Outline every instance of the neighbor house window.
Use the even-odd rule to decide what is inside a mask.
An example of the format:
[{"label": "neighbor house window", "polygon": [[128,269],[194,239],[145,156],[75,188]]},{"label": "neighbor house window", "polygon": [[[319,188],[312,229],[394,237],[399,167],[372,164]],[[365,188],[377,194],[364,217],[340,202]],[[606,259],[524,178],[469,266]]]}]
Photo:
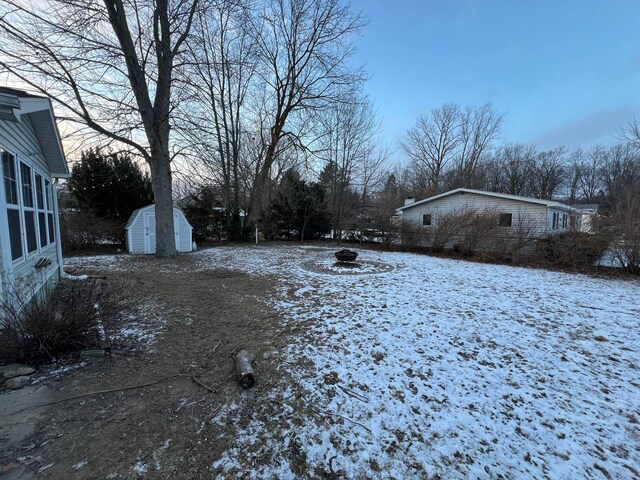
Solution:
[{"label": "neighbor house window", "polygon": [[422,224],[423,222],[423,226],[430,226],[432,223],[432,215],[430,214],[424,214]]},{"label": "neighbor house window", "polygon": [[37,250],[37,240],[35,220],[35,214],[32,169],[24,163],[20,163],[20,173],[22,186],[23,202],[23,211],[24,221],[27,252],[30,253]]},{"label": "neighbor house window", "polygon": [[501,213],[499,216],[499,226],[502,227],[511,227],[512,225],[512,214],[510,213]]},{"label": "neighbor house window", "polygon": [[552,225],[552,229],[557,229],[558,227],[558,213],[553,213]]},{"label": "neighbor house window", "polygon": [[7,206],[7,213],[9,232],[11,256],[13,261],[23,256],[22,243],[22,233],[20,215],[18,185],[15,157],[6,151],[0,150],[0,154],[2,157],[2,163],[5,191],[5,198]]}]

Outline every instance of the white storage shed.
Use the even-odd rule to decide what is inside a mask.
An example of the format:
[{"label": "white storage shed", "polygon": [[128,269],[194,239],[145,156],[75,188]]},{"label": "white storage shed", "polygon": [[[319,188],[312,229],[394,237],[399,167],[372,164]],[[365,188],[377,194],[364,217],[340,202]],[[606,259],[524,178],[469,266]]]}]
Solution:
[{"label": "white storage shed", "polygon": [[[156,250],[156,228],[155,205],[153,204],[136,210],[132,213],[125,227],[127,246],[129,253],[140,254],[155,254]],[[187,252],[192,251],[192,228],[182,211],[178,208],[174,208],[173,212],[176,248],[177,252]]]}]

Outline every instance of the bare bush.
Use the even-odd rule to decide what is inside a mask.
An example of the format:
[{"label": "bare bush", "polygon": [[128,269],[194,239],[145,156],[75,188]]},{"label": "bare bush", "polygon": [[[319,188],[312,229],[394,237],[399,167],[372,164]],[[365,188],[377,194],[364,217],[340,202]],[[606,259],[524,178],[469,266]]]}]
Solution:
[{"label": "bare bush", "polygon": [[420,245],[422,240],[424,240],[424,234],[417,225],[416,225],[411,221],[407,221],[403,219],[400,229],[400,236],[401,242],[403,246],[412,247],[416,247]]},{"label": "bare bush", "polygon": [[463,217],[463,211],[458,210],[438,215],[435,226],[431,229],[433,234],[431,245],[434,251],[442,251],[460,232],[464,223]]},{"label": "bare bush", "polygon": [[105,282],[77,280],[73,281],[61,281],[50,297],[36,296],[29,300],[13,295],[13,300],[0,303],[0,363],[9,362],[19,362],[38,365],[57,357],[91,347],[100,346],[105,332],[109,331],[114,319],[119,315],[123,305],[116,289]]},{"label": "bare bush", "polygon": [[499,229],[493,232],[493,252],[510,260],[518,264],[522,259],[522,257],[532,253],[535,249],[536,241],[538,237],[538,223],[534,217],[519,212],[513,216],[512,227],[503,232]]},{"label": "bare bush", "polygon": [[620,264],[623,269],[628,272],[634,274],[640,274],[640,193],[630,192],[616,202],[611,216],[607,223],[608,225],[608,230],[613,236],[610,248],[613,256]]},{"label": "bare bush", "polygon": [[[466,255],[470,255],[477,251],[482,243],[492,238],[493,234],[498,228],[498,214],[491,209],[479,210],[474,208],[464,209],[460,216],[461,230],[461,252]],[[487,248],[492,249],[493,245]]]},{"label": "bare bush", "polygon": [[73,210],[75,211],[62,211],[60,217],[60,223],[61,243],[65,254],[72,252],[101,250],[107,248],[113,249],[124,246],[124,227],[121,223],[96,216],[88,212]]},{"label": "bare bush", "polygon": [[537,244],[538,251],[542,254],[543,258],[550,262],[554,266],[562,268],[583,269],[592,267],[596,261],[600,259],[609,246],[609,236],[602,234],[593,234],[581,232],[565,232],[559,234],[551,235],[539,240]]}]

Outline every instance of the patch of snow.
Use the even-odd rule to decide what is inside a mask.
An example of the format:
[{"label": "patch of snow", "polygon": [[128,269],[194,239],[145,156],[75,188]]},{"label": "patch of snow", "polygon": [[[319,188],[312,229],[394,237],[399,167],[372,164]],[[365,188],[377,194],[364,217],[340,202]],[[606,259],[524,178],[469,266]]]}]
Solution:
[{"label": "patch of snow", "polygon": [[88,279],[88,275],[72,275],[67,273],[63,271],[60,276],[65,279],[72,280],[86,280]]},{"label": "patch of snow", "polygon": [[155,339],[157,333],[148,331],[144,325],[140,323],[136,322],[130,324],[127,326],[120,329],[114,334],[114,338],[125,338],[132,339],[140,343],[152,343]]},{"label": "patch of snow", "polygon": [[86,361],[66,366],[47,371],[45,369],[43,374],[38,376],[32,380],[32,384],[37,384],[43,382],[49,378],[54,377],[58,378],[66,374],[81,368],[83,368],[87,365]]},{"label": "patch of snow", "polygon": [[132,468],[133,472],[138,476],[142,476],[146,473],[148,469],[148,465],[142,461],[138,461]]},{"label": "patch of snow", "polygon": [[[629,478],[640,461],[640,385],[637,380],[640,367],[640,337],[638,333],[640,282],[598,278],[542,270],[483,264],[402,253],[359,252],[364,260],[369,257],[393,266],[393,270],[380,275],[331,275],[309,272],[302,267],[305,262],[330,262],[331,249],[252,247],[200,250],[197,260],[200,268],[239,269],[253,275],[278,277],[278,297],[271,302],[294,325],[305,325],[306,337],[290,343],[287,354],[290,360],[308,359],[315,365],[296,386],[309,408],[301,413],[287,397],[277,397],[281,410],[287,413],[277,431],[256,418],[240,430],[233,447],[211,464],[214,472],[247,468],[246,451],[256,450],[263,461],[251,471],[250,478],[296,478],[292,467],[279,453],[290,450],[293,438],[309,469],[308,476],[339,471],[348,478],[374,477],[421,478],[432,476],[447,478],[598,478],[604,468],[612,478]],[[241,398],[230,404],[222,417],[243,411]]]},{"label": "patch of snow", "polygon": [[72,468],[75,470],[79,470],[86,466],[88,464],[87,460],[84,460],[74,465],[73,466]]}]

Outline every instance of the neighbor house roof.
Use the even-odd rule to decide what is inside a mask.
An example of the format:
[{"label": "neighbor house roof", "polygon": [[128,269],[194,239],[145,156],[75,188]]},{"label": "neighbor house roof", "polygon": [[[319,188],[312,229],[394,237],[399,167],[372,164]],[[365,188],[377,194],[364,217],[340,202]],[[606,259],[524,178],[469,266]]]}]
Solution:
[{"label": "neighbor house roof", "polygon": [[6,87],[0,87],[0,118],[9,121],[19,121],[20,115],[27,115],[32,123],[43,154],[53,177],[67,177],[69,172],[54,114],[50,99],[23,91]]},{"label": "neighbor house roof", "polygon": [[446,192],[397,208],[396,211],[401,211],[410,209],[417,206],[432,202],[439,199],[449,196],[468,193],[509,200],[535,204],[566,210],[573,210],[570,206],[554,201],[514,195],[463,188],[459,188]]},{"label": "neighbor house roof", "polygon": [[597,213],[597,212],[599,205],[597,204],[575,204],[577,205],[572,205],[572,208],[577,210],[581,212],[582,213],[588,213],[593,214]]}]

